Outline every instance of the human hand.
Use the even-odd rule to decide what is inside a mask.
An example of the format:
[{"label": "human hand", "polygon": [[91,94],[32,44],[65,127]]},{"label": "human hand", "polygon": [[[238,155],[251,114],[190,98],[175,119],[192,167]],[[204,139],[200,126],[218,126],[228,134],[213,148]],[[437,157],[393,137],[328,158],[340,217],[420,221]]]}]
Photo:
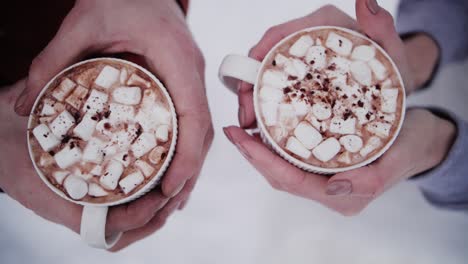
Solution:
[{"label": "human hand", "polygon": [[[75,6],[66,17],[55,37],[32,63],[24,91],[16,102],[15,111],[21,115],[28,115],[37,96],[44,85],[56,74],[67,66],[92,55],[115,54],[131,54],[126,57],[150,69],[166,86],[175,104],[179,122],[179,133],[175,156],[162,181],[160,190],[156,190],[134,202],[110,210],[107,228],[109,233],[124,231],[124,235],[115,248],[121,248],[136,240],[152,232],[163,222],[158,215],[167,216],[170,211],[186,200],[195,183],[213,138],[213,131],[204,84],[204,60],[188,29],[181,11],[175,0],[162,0],[158,1],[144,0],[129,1],[121,0],[104,0],[100,1],[78,0]],[[28,178],[37,178],[34,171],[21,171]],[[134,219],[129,225],[123,224],[127,216]],[[119,220],[122,224],[113,224],[114,217]],[[27,199],[34,199],[34,196],[29,196],[22,201],[28,203]],[[4,170],[10,175],[14,175],[11,170]],[[75,222],[72,229],[77,231]],[[29,168],[29,163],[21,165]],[[81,219],[74,214],[74,219]],[[68,221],[65,225],[72,226]],[[164,206],[169,197],[169,202]],[[77,210],[76,214],[81,215]]]}]

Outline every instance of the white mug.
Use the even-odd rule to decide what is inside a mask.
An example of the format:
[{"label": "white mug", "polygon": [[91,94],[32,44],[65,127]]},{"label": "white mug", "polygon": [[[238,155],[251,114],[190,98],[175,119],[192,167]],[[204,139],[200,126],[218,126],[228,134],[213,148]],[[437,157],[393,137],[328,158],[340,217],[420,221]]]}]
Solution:
[{"label": "white mug", "polygon": [[404,84],[402,78],[398,69],[393,61],[383,48],[373,41],[365,36],[352,30],[345,28],[333,26],[318,26],[301,30],[291,34],[280,41],[269,51],[262,63],[256,60],[245,56],[232,54],[225,57],[220,65],[218,76],[222,83],[229,89],[237,94],[237,87],[238,79],[253,85],[253,99],[255,115],[257,120],[261,120],[260,110],[258,102],[258,93],[260,78],[260,74],[266,66],[265,64],[278,48],[286,42],[298,35],[308,32],[331,29],[345,32],[352,35],[369,41],[390,61],[397,75],[402,88],[402,110],[400,120],[397,129],[392,137],[384,147],[374,155],[359,163],[350,166],[338,168],[323,168],[306,163],[290,155],[273,140],[263,122],[257,122],[260,135],[264,143],[274,150],[279,155],[293,165],[306,171],[322,174],[333,174],[355,169],[364,166],[373,162],[387,151],[396,139],[401,129],[405,115],[406,98]]},{"label": "white mug", "polygon": [[80,234],[83,240],[89,245],[97,248],[108,249],[113,247],[118,241],[123,233],[117,233],[106,237],[105,230],[107,214],[109,207],[118,205],[130,202],[142,196],[155,187],[169,166],[174,154],[177,140],[177,132],[178,130],[176,113],[174,105],[170,96],[163,84],[150,72],[144,68],[134,63],[124,60],[112,58],[98,58],[80,62],[65,69],[59,73],[45,85],[35,102],[31,112],[28,124],[28,131],[30,131],[33,119],[32,116],[34,111],[43,95],[55,81],[58,78],[64,73],[81,65],[92,62],[107,61],[113,61],[130,65],[145,73],[148,76],[159,86],[169,105],[172,116],[173,131],[173,135],[170,147],[167,154],[167,157],[156,175],[142,188],[133,194],[120,200],[106,203],[99,204],[73,200],[60,190],[50,183],[35,162],[30,142],[30,132],[27,133],[27,140],[30,157],[36,171],[45,184],[53,191],[61,197],[73,203],[78,204],[83,206],[83,210],[81,219]]}]

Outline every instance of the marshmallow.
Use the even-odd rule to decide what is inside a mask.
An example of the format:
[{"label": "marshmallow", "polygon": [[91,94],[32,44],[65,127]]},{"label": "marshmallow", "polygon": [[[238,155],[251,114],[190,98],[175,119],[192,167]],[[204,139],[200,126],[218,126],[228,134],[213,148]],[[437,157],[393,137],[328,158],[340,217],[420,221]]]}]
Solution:
[{"label": "marshmallow", "polygon": [[133,141],[137,138],[137,134],[135,130],[135,125],[132,125],[127,131],[123,130],[118,131],[113,133],[111,140],[112,143],[116,144],[119,149],[123,151],[128,149]]},{"label": "marshmallow", "polygon": [[379,147],[380,147],[382,143],[380,138],[376,137],[377,136],[373,136],[369,138],[365,145],[360,151],[360,155],[364,157],[366,156],[375,150]]},{"label": "marshmallow", "polygon": [[81,160],[82,154],[80,149],[77,145],[72,148],[68,144],[67,146],[55,154],[54,158],[57,164],[60,168],[65,169],[76,163]]},{"label": "marshmallow", "polygon": [[136,160],[134,164],[136,168],[137,168],[143,173],[146,178],[147,176],[147,178],[151,176],[155,170],[151,165],[146,162],[142,160]]},{"label": "marshmallow", "polygon": [[351,58],[354,60],[359,60],[367,62],[374,58],[376,53],[375,48],[372,46],[366,45],[362,45],[357,47],[352,51]]},{"label": "marshmallow", "polygon": [[129,79],[127,83],[127,85],[143,86],[144,87],[149,88],[151,87],[151,83],[147,81],[138,75],[136,74],[132,74]]},{"label": "marshmallow", "polygon": [[284,96],[284,94],[282,90],[280,89],[268,86],[265,86],[261,88],[259,94],[260,99],[264,102],[273,102],[277,103],[281,102]]},{"label": "marshmallow", "polygon": [[82,159],[87,162],[96,163],[94,164],[99,164],[102,162],[103,158],[103,149],[105,145],[105,143],[101,140],[97,138],[91,138],[88,142],[85,148],[84,147],[83,155]]},{"label": "marshmallow", "polygon": [[313,46],[308,49],[306,56],[306,62],[312,65],[313,68],[319,70],[323,69],[326,65],[326,55],[325,53],[326,49],[322,46]]},{"label": "marshmallow", "polygon": [[358,136],[354,135],[347,135],[340,138],[339,141],[344,148],[348,151],[352,153],[356,153],[357,152],[363,147],[363,143],[362,139]]},{"label": "marshmallow", "polygon": [[68,171],[56,171],[52,173],[52,175],[54,179],[56,182],[57,183],[61,185],[62,184],[64,179],[70,174]]},{"label": "marshmallow", "polygon": [[383,89],[381,92],[381,111],[384,112],[388,113],[392,113],[396,112],[398,95],[399,93],[398,89]]},{"label": "marshmallow", "polygon": [[316,45],[320,46],[324,46],[322,44],[322,40],[319,38],[317,38],[316,41]]},{"label": "marshmallow", "polygon": [[366,130],[373,134],[374,134],[382,138],[385,138],[389,136],[391,128],[392,125],[387,123],[379,122],[374,122],[366,125]]},{"label": "marshmallow", "polygon": [[307,73],[307,65],[300,60],[296,59],[291,59],[286,62],[284,66],[284,70],[288,75],[296,77],[300,80],[304,79]]},{"label": "marshmallow", "polygon": [[104,107],[108,100],[108,96],[106,93],[100,92],[96,90],[92,90],[84,106],[84,111],[87,112],[95,113],[102,112],[104,108]]},{"label": "marshmallow", "polygon": [[55,113],[59,113],[65,110],[66,110],[66,108],[64,104],[59,102],[55,102],[53,105],[55,112]]},{"label": "marshmallow", "polygon": [[107,157],[112,157],[117,154],[117,153],[119,150],[119,146],[116,144],[106,144],[103,149],[103,155]]},{"label": "marshmallow", "polygon": [[82,119],[80,123],[73,129],[73,134],[86,141],[90,139],[95,129],[98,122],[97,121],[92,119],[93,114],[89,113],[87,113]]},{"label": "marshmallow", "polygon": [[361,61],[354,61],[356,62],[352,62],[350,66],[350,70],[353,76],[356,81],[363,85],[368,86],[372,84],[372,75],[371,70],[367,64]]},{"label": "marshmallow", "polygon": [[167,141],[169,137],[169,126],[167,125],[159,125],[157,129],[155,134],[157,141],[162,142],[167,142]]},{"label": "marshmallow", "polygon": [[380,112],[377,115],[377,117],[381,120],[391,123],[395,122],[396,116],[395,114],[388,114]]},{"label": "marshmallow", "polygon": [[307,120],[310,124],[311,122],[312,126],[318,130],[321,130],[321,121],[320,123],[312,112],[310,112],[306,115],[305,120]]},{"label": "marshmallow", "polygon": [[114,100],[118,103],[120,103],[126,105],[136,105],[140,103],[142,97],[141,90],[139,87],[118,87],[113,91],[112,95]]},{"label": "marshmallow", "polygon": [[384,89],[392,88],[392,80],[390,79],[388,79],[384,81],[381,84],[381,88]]},{"label": "marshmallow", "polygon": [[49,124],[52,120],[53,122],[54,116],[48,116],[46,117],[40,117],[39,119],[39,123],[42,124]]},{"label": "marshmallow", "polygon": [[120,187],[123,191],[126,194],[130,193],[133,190],[144,181],[144,177],[140,171],[138,171],[128,175],[121,180],[120,179],[119,185]]},{"label": "marshmallow", "polygon": [[107,166],[105,170],[103,175],[100,178],[100,184],[105,188],[108,190],[114,190],[117,186],[119,180],[124,170],[124,169],[123,165],[119,162],[117,161],[111,160]]},{"label": "marshmallow", "polygon": [[349,152],[346,152],[342,153],[342,154],[338,156],[337,161],[342,163],[349,164],[351,163],[351,157]]},{"label": "marshmallow", "polygon": [[50,116],[55,114],[56,113],[54,107],[54,101],[46,98],[45,100],[44,98],[42,109],[40,115],[43,116]]},{"label": "marshmallow", "polygon": [[96,176],[100,176],[102,173],[102,168],[103,170],[102,166],[98,165],[96,165],[90,172],[90,174]]},{"label": "marshmallow", "polygon": [[341,100],[337,100],[336,102],[335,100],[335,104],[333,108],[333,112],[334,116],[341,116],[346,112],[347,108],[347,107]]},{"label": "marshmallow", "polygon": [[163,106],[159,104],[154,105],[148,109],[140,109],[140,110],[135,118],[136,121],[142,126],[143,130],[148,132],[156,130],[158,126],[162,124],[171,125],[171,121],[172,117],[170,112]]},{"label": "marshmallow", "polygon": [[120,79],[120,71],[117,69],[113,67],[106,65],[102,70],[97,77],[95,81],[95,84],[103,88],[107,89],[109,88]]},{"label": "marshmallow", "polygon": [[83,101],[86,97],[88,93],[88,89],[80,85],[78,85],[71,94],[67,97],[65,101],[70,105],[76,109],[80,109],[80,108],[83,103]]},{"label": "marshmallow", "polygon": [[135,142],[131,147],[131,149],[133,153],[136,158],[140,158],[141,157],[147,153],[156,146],[156,141],[155,137],[152,133],[144,132],[137,138]]},{"label": "marshmallow", "polygon": [[275,126],[273,127],[271,127],[269,131],[271,136],[275,142],[281,142],[288,134],[288,132],[283,127]]},{"label": "marshmallow", "polygon": [[95,73],[95,69],[94,68],[90,68],[81,72],[76,76],[74,76],[77,83],[78,84],[85,87],[89,88],[91,86],[91,82],[93,77]]},{"label": "marshmallow", "polygon": [[68,95],[72,91],[76,84],[71,80],[68,78],[64,78],[60,83],[54,90],[52,93],[52,96],[59,101],[63,101]]},{"label": "marshmallow", "polygon": [[36,127],[32,131],[34,136],[37,140],[41,147],[44,151],[48,152],[60,144],[61,141],[52,133],[48,126],[44,124],[41,124]]},{"label": "marshmallow", "polygon": [[278,104],[274,102],[266,102],[268,103],[263,103],[261,104],[261,108],[263,116],[265,123],[266,126],[273,126],[277,124],[278,110]]},{"label": "marshmallow", "polygon": [[373,59],[368,62],[368,63],[372,71],[378,80],[383,80],[386,78],[387,72],[387,71],[385,67],[381,62],[376,59]]},{"label": "marshmallow", "polygon": [[130,157],[128,152],[121,152],[117,154],[116,154],[113,159],[120,162],[124,167],[128,167],[129,166],[131,161],[132,161],[132,158]]},{"label": "marshmallow", "polygon": [[309,105],[303,100],[296,97],[291,101],[291,105],[292,105],[297,116],[304,116],[308,113],[309,109]]},{"label": "marshmallow", "polygon": [[354,134],[355,132],[356,119],[354,118],[349,118],[346,120],[343,119],[338,117],[334,117],[331,121],[330,126],[330,132],[340,134]]},{"label": "marshmallow", "polygon": [[299,120],[296,114],[294,107],[290,104],[280,104],[278,110],[278,121],[280,125],[288,130],[292,130],[293,129],[299,124]]},{"label": "marshmallow", "polygon": [[128,70],[124,68],[120,71],[120,73],[119,80],[121,85],[125,85],[128,78]]},{"label": "marshmallow", "polygon": [[88,187],[88,194],[89,196],[98,197],[103,197],[108,195],[108,192],[103,189],[102,187],[95,183],[90,183]]},{"label": "marshmallow", "polygon": [[283,67],[289,60],[288,58],[279,53],[275,56],[275,59],[274,60],[277,66]]},{"label": "marshmallow", "polygon": [[68,194],[72,199],[77,200],[81,199],[87,195],[88,191],[88,185],[84,179],[72,175],[68,177],[65,180],[63,185]]},{"label": "marshmallow", "polygon": [[341,57],[332,57],[329,61],[328,66],[335,64],[335,70],[331,71],[327,71],[327,74],[329,78],[337,77],[336,76],[336,74],[347,74],[345,73],[349,72],[350,66],[352,62],[349,60],[345,58]]},{"label": "marshmallow", "polygon": [[303,35],[305,36],[302,36],[290,47],[289,52],[292,55],[298,57],[303,57],[305,56],[308,49],[314,44],[314,40],[309,36],[307,35]]},{"label": "marshmallow", "polygon": [[110,112],[109,119],[112,123],[116,124],[133,120],[135,117],[135,110],[133,106],[125,105],[115,103],[111,103],[110,102],[109,107]]},{"label": "marshmallow", "polygon": [[150,110],[156,103],[158,96],[155,91],[154,91],[150,89],[146,89],[143,93],[143,98],[141,104],[141,108],[146,110]]},{"label": "marshmallow", "polygon": [[307,122],[304,121],[300,123],[299,124],[294,131],[294,134],[297,139],[301,142],[303,146],[310,150],[317,146],[322,140],[322,135],[313,127]]},{"label": "marshmallow", "polygon": [[319,120],[325,120],[331,117],[332,111],[331,112],[331,107],[329,104],[321,103],[317,103],[312,105],[312,112],[315,117]]},{"label": "marshmallow", "polygon": [[336,138],[332,137],[327,139],[317,146],[312,152],[315,157],[319,160],[323,162],[326,162],[330,160],[338,154],[341,148],[340,144]]},{"label": "marshmallow", "polygon": [[357,107],[352,109],[353,112],[358,119],[358,123],[361,125],[367,124],[369,122],[374,120],[375,119],[375,115],[367,110],[366,108]]},{"label": "marshmallow", "polygon": [[262,81],[263,85],[272,87],[277,88],[284,88],[288,86],[288,77],[286,73],[280,71],[274,70],[266,70],[263,75],[262,77]]},{"label": "marshmallow", "polygon": [[287,142],[285,148],[296,155],[304,159],[308,159],[310,157],[311,153],[297,138],[293,137],[289,137]]},{"label": "marshmallow", "polygon": [[156,147],[150,152],[149,157],[148,157],[150,162],[154,164],[159,164],[161,160],[165,157],[166,153],[166,149],[164,147],[160,146]]},{"label": "marshmallow", "polygon": [[349,56],[353,47],[353,43],[348,39],[337,34],[333,32],[329,33],[329,34],[325,45],[332,50],[338,54],[344,56]]},{"label": "marshmallow", "polygon": [[73,175],[81,178],[85,180],[85,181],[89,181],[89,180],[94,177],[92,175],[87,173],[83,173],[79,168],[75,168],[73,171]]},{"label": "marshmallow", "polygon": [[[110,121],[109,119],[102,119],[101,121],[97,122],[95,126],[95,130],[100,134],[110,139],[114,136],[114,133],[112,132],[113,126]],[[95,120],[91,119],[92,120],[94,121]]]},{"label": "marshmallow", "polygon": [[75,123],[74,117],[67,111],[64,111],[55,118],[50,124],[50,128],[53,134],[58,138],[62,138],[66,135],[68,131]]},{"label": "marshmallow", "polygon": [[42,153],[39,160],[39,166],[43,167],[47,167],[53,165],[55,162],[54,158],[48,153]]}]

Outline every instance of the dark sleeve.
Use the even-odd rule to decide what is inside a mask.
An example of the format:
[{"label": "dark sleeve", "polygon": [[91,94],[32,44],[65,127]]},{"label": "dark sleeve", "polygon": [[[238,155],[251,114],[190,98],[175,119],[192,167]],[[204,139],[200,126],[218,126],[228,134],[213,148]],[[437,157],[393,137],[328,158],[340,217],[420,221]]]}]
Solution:
[{"label": "dark sleeve", "polygon": [[429,34],[438,44],[441,49],[441,56],[440,65],[442,66],[449,63],[463,60],[468,57],[468,0],[401,0],[398,10],[397,25],[397,29],[403,36],[421,32]]}]

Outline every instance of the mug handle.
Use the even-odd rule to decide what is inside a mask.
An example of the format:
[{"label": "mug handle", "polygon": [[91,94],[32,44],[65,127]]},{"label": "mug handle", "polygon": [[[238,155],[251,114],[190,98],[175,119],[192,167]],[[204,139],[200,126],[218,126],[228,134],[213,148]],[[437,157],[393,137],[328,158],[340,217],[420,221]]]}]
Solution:
[{"label": "mug handle", "polygon": [[223,60],[220,66],[218,76],[222,83],[229,89],[233,92],[237,94],[237,81],[241,80],[251,84],[255,84],[261,64],[261,62],[251,58],[245,56],[232,54],[226,56]]},{"label": "mug handle", "polygon": [[89,245],[96,248],[109,249],[113,247],[118,241],[122,237],[122,232],[110,235],[106,237],[105,232],[106,223],[108,208],[107,206],[93,206],[85,205],[82,212],[80,232],[82,239]]}]

